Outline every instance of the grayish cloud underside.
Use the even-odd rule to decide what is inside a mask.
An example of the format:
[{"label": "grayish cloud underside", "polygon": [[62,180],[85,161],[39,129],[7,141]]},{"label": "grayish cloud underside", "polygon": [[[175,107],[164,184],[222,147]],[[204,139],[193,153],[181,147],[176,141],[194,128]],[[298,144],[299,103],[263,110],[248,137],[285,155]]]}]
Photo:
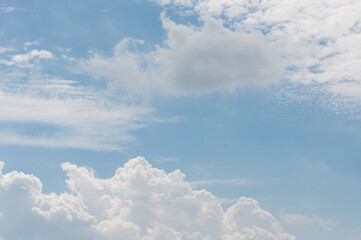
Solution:
[{"label": "grayish cloud underside", "polygon": [[150,89],[166,95],[202,94],[218,91],[233,91],[238,88],[253,86],[260,86],[278,82],[282,74],[281,61],[265,42],[261,34],[243,34],[232,31],[224,27],[221,21],[210,18],[204,18],[204,27],[200,28],[176,24],[162,14],[163,26],[167,33],[167,38],[162,47],[158,47],[152,52],[129,51],[130,47],[143,42],[125,39],[114,48],[113,56],[109,57],[96,54],[92,58],[82,61],[80,65],[83,70],[92,73],[95,77],[106,79],[109,87],[125,88],[138,94],[148,94]]},{"label": "grayish cloud underside", "polygon": [[93,170],[68,163],[62,164],[62,168],[66,172],[68,177],[66,181],[70,193],[54,194],[42,194],[42,182],[34,176],[14,171],[6,174],[2,173],[4,163],[0,162],[0,238],[6,239],[62,239],[66,238],[87,239],[114,239],[141,240],[162,239],[203,240],[208,239],[243,240],[294,240],[293,236],[283,232],[281,224],[268,212],[261,209],[257,201],[249,198],[242,197],[232,206],[225,211],[221,207],[220,200],[205,190],[195,191],[188,182],[184,181],[185,175],[178,170],[168,174],[161,170],[154,168],[143,158],[138,157],[129,161],[122,167],[118,169],[113,177],[108,179],[95,178]]},{"label": "grayish cloud underside", "polygon": [[[283,57],[286,69],[285,77],[290,85],[297,87],[301,85],[311,86],[314,90],[309,94],[295,91],[292,96],[281,89],[281,93],[296,100],[306,96],[310,98],[318,98],[321,104],[337,112],[344,107],[343,101],[356,106],[351,108],[349,113],[360,107],[361,77],[360,69],[361,59],[361,52],[358,46],[361,38],[361,14],[361,2],[357,0],[349,0],[341,1],[333,0],[329,1],[321,0],[312,1],[278,0],[249,1],[245,0],[196,0],[192,1],[160,0],[156,1],[150,0],[165,7],[170,6],[179,6],[181,11],[192,11],[202,17],[212,17],[221,19],[237,32],[250,33],[261,33],[274,50]],[[320,91],[321,95],[312,95],[316,91]]]},{"label": "grayish cloud underside", "polygon": [[[147,99],[156,93],[170,96],[207,94],[219,91],[226,92],[241,88],[256,86],[261,87],[274,83],[279,83],[283,75],[284,80],[278,89],[278,96],[288,99],[306,101],[316,98],[318,103],[337,113],[351,112],[357,117],[360,104],[361,82],[360,62],[361,54],[358,45],[361,38],[361,2],[356,0],[334,1],[318,0],[314,1],[276,0],[255,1],[233,0],[202,0],[196,1],[178,0],[154,1],[163,6],[181,6],[181,10],[197,13],[204,24],[200,27],[177,24],[162,14],[162,23],[166,33],[166,39],[162,44],[149,51],[143,51],[136,46],[144,42],[127,38],[121,41],[114,49],[112,56],[97,53],[87,59],[75,59],[65,55],[60,59],[51,52],[43,49],[26,49],[40,45],[39,41],[25,42],[25,53],[9,47],[0,47],[0,64],[1,70],[0,97],[2,102],[0,122],[34,123],[48,125],[62,130],[40,135],[25,135],[19,130],[1,130],[0,144],[20,144],[40,146],[88,148],[102,150],[113,150],[123,148],[120,142],[132,140],[131,131],[145,126],[145,119],[151,119],[151,109],[143,105],[142,100]],[[86,72],[98,79],[105,79],[107,88],[100,90],[90,86],[86,87],[77,81],[62,80],[62,77],[44,74],[43,63],[48,61],[66,61],[77,66],[74,72],[81,73]]]}]

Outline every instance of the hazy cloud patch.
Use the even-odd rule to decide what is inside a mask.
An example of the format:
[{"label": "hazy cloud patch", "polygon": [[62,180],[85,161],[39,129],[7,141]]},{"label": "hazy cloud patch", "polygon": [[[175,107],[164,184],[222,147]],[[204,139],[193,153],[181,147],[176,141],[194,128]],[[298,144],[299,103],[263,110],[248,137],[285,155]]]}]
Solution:
[{"label": "hazy cloud patch", "polygon": [[291,228],[295,228],[300,229],[313,225],[317,225],[323,227],[328,230],[330,230],[339,223],[335,220],[331,219],[325,220],[318,216],[311,216],[313,217],[306,216],[299,214],[289,214],[287,215],[282,215],[281,217],[281,221],[283,225]]}]

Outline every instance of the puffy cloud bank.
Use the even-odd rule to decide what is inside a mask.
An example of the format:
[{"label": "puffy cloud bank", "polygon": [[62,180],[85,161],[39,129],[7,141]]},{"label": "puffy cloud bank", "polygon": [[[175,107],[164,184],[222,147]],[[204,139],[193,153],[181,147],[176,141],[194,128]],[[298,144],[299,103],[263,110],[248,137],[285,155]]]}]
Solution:
[{"label": "puffy cloud bank", "polygon": [[159,239],[205,239],[244,240],[249,239],[290,240],[296,238],[284,232],[280,224],[270,213],[261,209],[257,201],[249,198],[242,197],[235,204],[225,211],[216,197],[205,190],[193,190],[188,182],[184,181],[185,175],[178,170],[168,174],[163,171],[152,167],[144,158],[138,157],[129,161],[122,167],[118,169],[113,177],[108,179],[96,178],[93,170],[86,167],[81,167],[68,163],[61,164],[68,177],[66,182],[70,192],[59,194],[42,194],[42,183],[37,177],[14,171],[6,174],[2,173],[4,163],[0,161],[0,239],[7,240],[25,239],[29,240],[36,239],[139,239],[144,240]]}]

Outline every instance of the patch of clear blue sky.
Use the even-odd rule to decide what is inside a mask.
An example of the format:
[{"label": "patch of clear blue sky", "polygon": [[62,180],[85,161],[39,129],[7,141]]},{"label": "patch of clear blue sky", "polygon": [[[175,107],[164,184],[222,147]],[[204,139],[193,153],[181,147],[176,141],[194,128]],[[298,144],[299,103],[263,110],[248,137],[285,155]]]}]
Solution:
[{"label": "patch of clear blue sky", "polygon": [[[156,123],[134,132],[138,140],[128,144],[128,149],[123,152],[95,152],[90,150],[60,149],[16,146],[0,146],[0,160],[5,162],[5,172],[16,170],[34,174],[42,180],[45,192],[63,192],[65,186],[63,173],[60,168],[61,163],[67,161],[80,165],[86,165],[94,168],[100,177],[110,177],[118,167],[131,157],[144,156],[156,167],[170,171],[179,168],[186,174],[189,181],[205,179],[248,179],[250,184],[240,185],[223,185],[205,186],[215,195],[225,198],[251,197],[260,201],[262,207],[275,215],[299,213],[310,216],[318,215],[324,218],[334,218],[341,222],[337,231],[325,232],[317,239],[342,239],[349,230],[360,226],[361,198],[360,186],[361,126],[360,120],[347,120],[347,116],[337,116],[314,105],[310,102],[286,103],[273,99],[273,89],[259,90],[246,89],[232,94],[214,94],[202,97],[154,98],[152,104],[159,114],[171,117],[178,117],[179,121]],[[90,49],[95,48],[110,54],[115,45],[125,37],[131,37],[145,40],[150,46],[161,43],[165,36],[161,24],[159,15],[162,9],[153,4],[128,0],[110,1],[69,1],[3,1],[5,5],[17,7],[21,10],[8,14],[0,14],[0,46],[12,45],[21,48],[26,41],[40,40],[39,49],[47,49],[53,52],[59,46],[72,49],[71,55],[75,57],[87,57]],[[74,78],[67,70],[55,65],[48,69],[49,73]],[[22,125],[23,131],[47,131],[48,126]],[[156,162],[158,157],[171,157],[179,160],[170,162]],[[299,239],[315,239],[314,232],[306,233]],[[189,21],[196,22],[195,18],[174,17],[178,21],[185,22]],[[87,80],[82,76],[74,76],[80,79]]]},{"label": "patch of clear blue sky", "polygon": [[72,54],[76,57],[84,57],[91,48],[96,48],[109,53],[115,45],[124,37],[132,37],[138,39],[144,39],[151,44],[159,42],[162,37],[162,29],[159,16],[161,8],[153,4],[138,3],[130,0],[118,1],[97,1],[93,0],[87,1],[79,0],[73,1],[68,0],[64,1],[4,1],[4,5],[14,6],[20,10],[7,14],[0,14],[1,30],[0,34],[2,44],[15,41],[18,46],[22,46],[23,42],[43,39],[42,46],[46,48],[50,48],[59,46],[72,49]]}]

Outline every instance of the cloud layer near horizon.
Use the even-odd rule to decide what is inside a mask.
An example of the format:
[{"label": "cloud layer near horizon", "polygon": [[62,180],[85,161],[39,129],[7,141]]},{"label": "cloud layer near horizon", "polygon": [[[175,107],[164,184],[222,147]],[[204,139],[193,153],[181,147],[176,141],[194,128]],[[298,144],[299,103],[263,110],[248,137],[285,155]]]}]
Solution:
[{"label": "cloud layer near horizon", "polygon": [[257,201],[253,199],[242,197],[231,207],[224,211],[219,200],[213,195],[205,190],[194,190],[188,182],[184,181],[185,175],[178,170],[168,174],[163,171],[152,167],[144,158],[139,157],[130,160],[122,167],[118,169],[113,177],[108,179],[95,178],[93,170],[86,167],[81,167],[68,163],[63,163],[62,168],[66,173],[68,177],[66,181],[69,192],[60,194],[42,194],[42,183],[37,177],[19,172],[1,173],[5,163],[0,162],[0,236],[3,240],[38,239],[106,239],[113,240],[121,238],[129,240],[190,239],[258,240],[293,240],[293,236],[283,232],[281,225],[270,213],[261,209]]}]

